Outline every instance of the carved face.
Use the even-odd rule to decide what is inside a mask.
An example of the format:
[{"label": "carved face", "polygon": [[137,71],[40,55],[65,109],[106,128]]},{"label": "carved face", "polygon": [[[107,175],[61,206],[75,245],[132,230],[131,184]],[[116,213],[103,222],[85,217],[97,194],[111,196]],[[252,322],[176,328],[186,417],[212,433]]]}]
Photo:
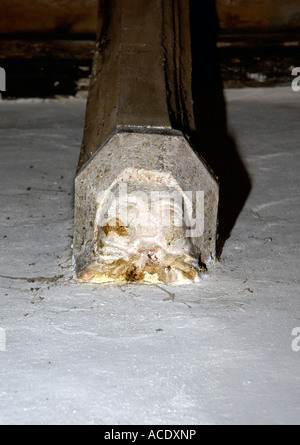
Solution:
[{"label": "carved face", "polygon": [[181,195],[176,189],[154,184],[126,183],[126,194],[119,183],[114,187],[99,218],[97,232],[97,246],[95,250],[96,259],[86,276],[86,281],[101,282],[105,281],[138,282],[153,282],[176,283],[197,281],[199,269],[196,259],[192,257],[192,247],[190,241],[186,236],[186,229],[183,214],[183,200]]},{"label": "carved face", "polygon": [[183,204],[181,195],[177,190],[161,187],[136,184],[127,184],[126,193],[118,193],[118,186],[116,186],[114,196],[105,214],[99,221],[98,240],[98,245],[104,254],[116,254],[119,258],[134,255],[160,257],[167,254],[172,255],[178,255],[189,254],[190,248],[189,240],[185,236],[185,226],[183,218]]}]

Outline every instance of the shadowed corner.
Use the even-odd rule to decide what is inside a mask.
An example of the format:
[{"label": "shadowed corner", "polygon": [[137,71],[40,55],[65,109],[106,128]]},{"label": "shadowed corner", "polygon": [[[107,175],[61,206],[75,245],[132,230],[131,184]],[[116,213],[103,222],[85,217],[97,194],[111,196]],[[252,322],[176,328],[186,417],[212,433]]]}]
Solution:
[{"label": "shadowed corner", "polygon": [[229,237],[239,215],[251,191],[251,180],[240,156],[234,138],[228,133],[226,104],[225,100],[218,51],[216,46],[219,27],[215,0],[202,0],[200,9],[198,0],[190,0],[190,9],[192,52],[192,85],[196,131],[191,138],[196,150],[206,161],[218,178],[220,184],[219,223],[219,234],[217,244],[217,257],[220,258],[225,242]]}]

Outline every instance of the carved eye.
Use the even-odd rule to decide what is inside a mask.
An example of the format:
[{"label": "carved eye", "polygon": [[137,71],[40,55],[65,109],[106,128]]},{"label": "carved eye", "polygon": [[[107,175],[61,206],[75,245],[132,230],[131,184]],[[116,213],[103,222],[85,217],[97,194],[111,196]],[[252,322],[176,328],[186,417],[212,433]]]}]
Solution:
[{"label": "carved eye", "polygon": [[161,220],[161,225],[164,227],[181,227],[183,224],[183,214],[182,203],[179,203],[177,199],[175,200],[170,198],[162,200],[159,204],[159,213]]}]

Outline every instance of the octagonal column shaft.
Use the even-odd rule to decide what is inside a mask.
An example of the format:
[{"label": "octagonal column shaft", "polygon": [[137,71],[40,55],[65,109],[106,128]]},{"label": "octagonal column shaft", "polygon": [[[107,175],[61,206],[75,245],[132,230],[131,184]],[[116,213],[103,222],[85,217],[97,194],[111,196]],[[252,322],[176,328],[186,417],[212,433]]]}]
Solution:
[{"label": "octagonal column shaft", "polygon": [[[188,0],[100,0],[99,9],[97,42],[86,114],[85,127],[76,180],[75,205],[74,259],[77,277],[82,281],[104,282],[109,281],[178,283],[196,281],[203,263],[211,262],[215,253],[218,198],[218,185],[205,163],[195,154],[186,137],[194,128],[191,80],[191,50]],[[197,226],[197,230],[192,229],[192,223]],[[169,223],[164,214],[169,215]],[[180,214],[175,224],[176,214]]]},{"label": "octagonal column shaft", "polygon": [[193,124],[191,89],[191,62],[189,12],[189,0],[99,0],[98,34],[87,108],[84,135],[79,165],[79,170],[89,159],[117,129],[130,130],[142,128],[144,132],[151,130],[174,129],[187,131]]}]

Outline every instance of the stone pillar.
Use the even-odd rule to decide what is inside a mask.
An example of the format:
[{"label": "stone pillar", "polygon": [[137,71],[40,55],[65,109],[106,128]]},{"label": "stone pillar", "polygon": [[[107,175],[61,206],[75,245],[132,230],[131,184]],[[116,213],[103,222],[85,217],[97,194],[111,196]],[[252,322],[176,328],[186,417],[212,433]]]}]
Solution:
[{"label": "stone pillar", "polygon": [[78,280],[92,282],[130,282],[180,284],[197,281],[205,266],[214,263],[217,231],[218,183],[204,160],[197,156],[189,141],[189,135],[194,129],[191,77],[191,50],[188,0],[99,0],[98,35],[87,108],[83,141],[75,184],[75,217],[74,252],[75,273]]}]

